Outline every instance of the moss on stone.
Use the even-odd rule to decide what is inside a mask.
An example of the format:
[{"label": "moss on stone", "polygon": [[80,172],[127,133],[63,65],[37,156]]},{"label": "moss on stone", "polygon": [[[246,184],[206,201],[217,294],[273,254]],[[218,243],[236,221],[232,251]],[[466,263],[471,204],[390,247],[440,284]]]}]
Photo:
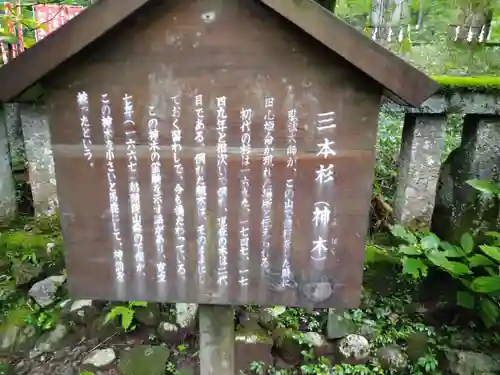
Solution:
[{"label": "moss on stone", "polygon": [[448,76],[444,75],[442,76],[432,76],[433,79],[441,85],[443,91],[451,92],[462,91],[485,92],[489,92],[500,93],[500,76]]}]

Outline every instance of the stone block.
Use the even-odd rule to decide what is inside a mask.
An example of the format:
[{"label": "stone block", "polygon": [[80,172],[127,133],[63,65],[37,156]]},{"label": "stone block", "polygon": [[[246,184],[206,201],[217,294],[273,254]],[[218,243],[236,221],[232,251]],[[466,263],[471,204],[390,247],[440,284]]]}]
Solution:
[{"label": "stone block", "polygon": [[441,157],[444,150],[444,131],[447,117],[439,115],[413,114],[406,114],[399,160],[399,172],[394,207],[395,218],[399,223],[412,227],[429,227],[433,211],[437,184],[441,165]]},{"label": "stone block", "polygon": [[20,104],[20,114],[24,136],[26,157],[29,170],[29,176],[33,199],[34,210],[37,215],[51,214],[55,211],[58,205],[56,186],[56,180],[49,125],[49,119],[45,107],[41,105]]},{"label": "stone block", "polygon": [[5,113],[0,106],[0,186],[0,220],[10,219],[16,213],[16,195],[15,186],[12,173],[10,155],[6,128]]}]

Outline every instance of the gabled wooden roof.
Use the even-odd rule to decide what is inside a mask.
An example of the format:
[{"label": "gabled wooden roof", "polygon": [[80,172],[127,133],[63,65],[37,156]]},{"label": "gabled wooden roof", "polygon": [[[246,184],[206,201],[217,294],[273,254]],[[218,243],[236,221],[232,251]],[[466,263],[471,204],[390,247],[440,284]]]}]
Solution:
[{"label": "gabled wooden roof", "polygon": [[[384,87],[384,94],[403,105],[418,106],[439,89],[439,85],[423,73],[353,28],[312,0],[253,0],[260,1],[296,25],[339,55]],[[0,102],[14,101],[26,90],[35,84],[65,61],[98,39],[114,27],[152,0],[102,0],[87,9],[41,41],[4,66],[0,68]]]}]

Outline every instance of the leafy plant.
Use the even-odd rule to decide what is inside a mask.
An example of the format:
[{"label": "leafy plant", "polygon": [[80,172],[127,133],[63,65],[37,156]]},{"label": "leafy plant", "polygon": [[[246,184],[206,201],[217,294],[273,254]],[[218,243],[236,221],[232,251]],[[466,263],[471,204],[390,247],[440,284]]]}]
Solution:
[{"label": "leafy plant", "polygon": [[445,272],[461,283],[464,289],[457,292],[457,304],[468,309],[479,309],[483,321],[488,328],[500,321],[500,233],[494,232],[487,233],[493,240],[493,244],[475,246],[472,236],[467,233],[463,234],[460,241],[460,245],[454,245],[440,239],[432,233],[413,233],[398,225],[394,225],[391,230],[392,234],[404,242],[397,249],[403,269],[403,273],[410,276],[417,281],[426,276],[430,267],[435,267]]},{"label": "leafy plant", "polygon": [[356,375],[382,375],[387,373],[383,369],[377,366],[373,367],[369,367],[365,365],[338,364],[334,366],[331,373],[341,375],[349,374]]},{"label": "leafy plant", "polygon": [[266,370],[266,366],[264,362],[260,361],[254,361],[250,363],[249,368],[253,373],[257,375],[261,375],[265,374]]},{"label": "leafy plant", "polygon": [[168,374],[175,375],[182,375],[178,370],[174,362],[168,361],[166,365],[166,370]]},{"label": "leafy plant", "polygon": [[[12,30],[17,30],[19,25],[23,31],[23,43],[25,48],[29,48],[35,43],[34,30],[41,29],[47,30],[47,25],[36,22],[33,18],[33,13],[32,6],[39,4],[77,5],[86,6],[91,4],[93,0],[21,0],[19,6],[9,7],[5,4],[0,4],[0,12],[2,13],[2,17],[0,17],[0,39],[9,44],[19,44],[18,36]],[[0,65],[2,62],[0,58]]]},{"label": "leafy plant", "polygon": [[33,326],[37,328],[42,331],[48,331],[54,327],[57,320],[57,313],[52,310],[47,310],[45,311],[41,309],[38,309],[32,313],[34,314],[24,316],[24,322]]},{"label": "leafy plant", "polygon": [[482,180],[473,179],[466,182],[468,184],[477,190],[487,194],[492,194],[496,195],[500,197],[500,184],[498,183],[494,183]]},{"label": "leafy plant", "polygon": [[133,331],[136,327],[133,323],[135,312],[136,307],[147,307],[147,302],[136,301],[132,301],[124,305],[118,306],[114,306],[107,314],[105,320],[105,324],[106,324],[114,320],[115,318],[120,317],[121,321],[121,325],[123,329],[127,332]]},{"label": "leafy plant", "polygon": [[415,368],[417,371],[421,369],[427,373],[437,374],[438,361],[437,360],[434,356],[430,355],[425,355],[427,356],[420,357],[417,361]]},{"label": "leafy plant", "polygon": [[324,357],[319,357],[316,362],[312,362],[308,361],[310,363],[303,364],[300,368],[302,374],[326,375],[328,375],[332,373],[331,367],[332,369],[332,367],[328,359]]}]

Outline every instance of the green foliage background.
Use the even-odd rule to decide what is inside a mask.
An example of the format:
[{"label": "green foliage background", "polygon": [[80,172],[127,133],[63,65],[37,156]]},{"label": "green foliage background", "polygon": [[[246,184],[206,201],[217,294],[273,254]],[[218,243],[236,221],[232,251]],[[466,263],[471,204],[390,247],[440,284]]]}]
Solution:
[{"label": "green foliage background", "polygon": [[[496,75],[500,70],[500,47],[495,44],[455,43],[449,39],[449,25],[458,22],[460,11],[472,11],[486,8],[492,10],[493,14],[490,42],[500,42],[500,2],[491,0],[409,0],[410,14],[406,21],[413,25],[411,33],[405,36],[405,41],[388,43],[387,47],[400,56],[430,74],[439,75]],[[18,18],[16,14],[9,14],[0,18],[0,37],[9,42],[16,42],[15,37],[9,34],[5,26],[7,21],[19,19],[25,30],[25,43],[28,47],[34,43],[33,30],[38,27],[43,27],[34,22],[31,7],[36,4],[43,4],[50,3],[88,6],[97,0],[22,0],[22,15]],[[372,5],[372,0],[338,0],[335,5],[335,14],[361,31],[369,32],[370,16]],[[420,18],[422,22],[420,28],[416,31],[415,26]]]}]

